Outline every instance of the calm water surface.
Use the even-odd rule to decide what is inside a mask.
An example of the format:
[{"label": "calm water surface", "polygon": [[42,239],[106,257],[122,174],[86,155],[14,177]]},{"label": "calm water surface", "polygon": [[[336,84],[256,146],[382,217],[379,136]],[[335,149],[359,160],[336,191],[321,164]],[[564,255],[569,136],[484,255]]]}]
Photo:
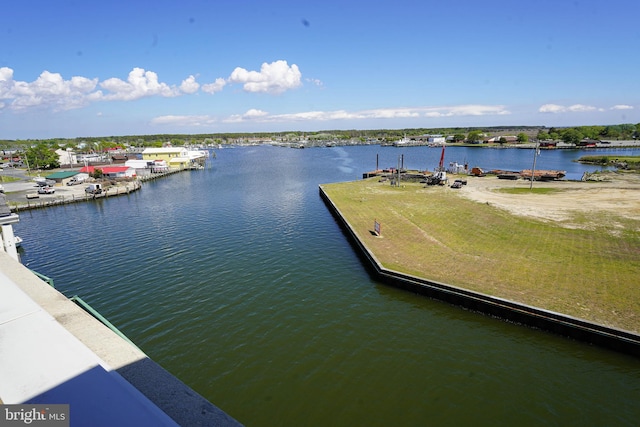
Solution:
[{"label": "calm water surface", "polygon": [[[247,426],[528,425],[636,425],[640,415],[640,360],[476,314],[372,281],[319,197],[318,184],[357,179],[364,172],[375,168],[378,153],[380,167],[396,166],[402,154],[406,168],[435,168],[441,149],[418,147],[400,149],[376,146],[297,150],[263,146],[221,149],[207,170],[181,173],[144,185],[142,190],[128,196],[22,213],[14,231],[24,239],[23,264],[54,279],[57,288],[68,296],[78,294],[108,318],[162,366]],[[447,148],[446,159],[484,168],[531,169],[532,150]],[[579,178],[585,170],[597,170],[571,161],[590,152],[542,151],[537,168],[567,170],[569,178]],[[640,154],[640,150],[618,150],[622,154]]]}]

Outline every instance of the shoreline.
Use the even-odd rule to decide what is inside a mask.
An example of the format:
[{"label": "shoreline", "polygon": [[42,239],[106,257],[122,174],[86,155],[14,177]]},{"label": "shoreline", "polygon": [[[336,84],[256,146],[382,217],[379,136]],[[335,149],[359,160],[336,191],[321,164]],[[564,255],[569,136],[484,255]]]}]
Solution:
[{"label": "shoreline", "polygon": [[51,194],[38,194],[37,191],[39,187],[26,175],[15,181],[3,183],[5,200],[11,211],[17,213],[21,211],[44,208],[94,200],[98,200],[117,196],[128,195],[141,189],[143,182],[160,178],[190,169],[179,169],[166,172],[156,173],[146,176],[124,181],[104,181],[104,191],[100,194],[92,194],[86,193],[85,188],[93,181],[71,186],[65,186],[57,184],[53,186],[55,193]]},{"label": "shoreline", "polygon": [[[419,277],[409,273],[384,267],[373,251],[359,234],[325,189],[322,184],[319,188],[321,198],[343,230],[346,236],[361,257],[368,270],[378,279],[390,285],[421,294],[459,306],[521,324],[540,329],[635,356],[640,358],[640,337],[637,333],[559,312],[545,309],[543,305],[537,306],[516,301],[511,298],[498,297],[460,285],[453,286],[446,283],[428,279],[424,276]],[[478,194],[490,194],[494,191],[478,189]],[[590,184],[586,183],[569,183],[576,188]],[[504,186],[505,181],[494,180],[498,184]],[[477,178],[481,183],[487,182],[486,178]],[[480,203],[494,203],[476,200]],[[604,188],[603,193],[611,193]],[[499,192],[495,192],[500,196],[506,196]],[[557,196],[563,198],[562,191]],[[541,195],[530,195],[535,198]],[[556,221],[553,217],[548,221]],[[524,211],[521,215],[528,215]],[[525,203],[516,203],[517,206]]]},{"label": "shoreline", "polygon": [[[85,186],[78,185],[82,191],[74,191],[68,192],[61,196],[49,195],[40,195],[36,198],[25,197],[27,202],[15,200],[15,198],[8,198],[7,203],[12,213],[18,213],[22,211],[65,205],[74,203],[85,202],[92,200],[97,200],[124,195],[128,195],[133,192],[140,190],[142,186],[140,181],[135,180],[130,182],[125,185],[117,185],[108,187],[100,194],[89,194],[84,191]],[[60,187],[54,187],[56,190]]]}]

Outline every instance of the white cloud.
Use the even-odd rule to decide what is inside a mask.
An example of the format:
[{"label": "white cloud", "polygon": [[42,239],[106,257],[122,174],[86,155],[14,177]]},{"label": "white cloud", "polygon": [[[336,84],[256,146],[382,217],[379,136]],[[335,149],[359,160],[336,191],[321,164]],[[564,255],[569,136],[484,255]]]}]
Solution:
[{"label": "white cloud", "polygon": [[245,121],[255,120],[264,117],[268,117],[268,113],[262,110],[254,109],[249,109],[246,113],[239,115],[232,115],[222,121],[226,123],[237,123]]},{"label": "white cloud", "polygon": [[202,87],[202,91],[206,92],[207,93],[213,94],[222,90],[227,83],[224,78],[217,78],[214,83],[206,84],[205,83]]},{"label": "white cloud", "polygon": [[187,79],[183,80],[180,86],[180,89],[183,93],[192,94],[198,91],[200,84],[196,82],[196,78],[192,75],[190,75]]},{"label": "white cloud", "polygon": [[261,121],[276,121],[280,122],[293,121],[317,121],[340,120],[364,118],[357,113],[352,113],[342,110],[338,110],[336,111],[313,111],[287,114],[273,115],[261,118]]},{"label": "white cloud", "polygon": [[6,99],[11,98],[9,94],[11,89],[13,85],[13,70],[7,67],[0,67],[0,99]]},{"label": "white cloud", "polygon": [[99,79],[90,79],[83,77],[75,76],[68,80],[64,80],[60,74],[43,71],[35,81],[31,82],[15,81],[13,77],[13,70],[4,66],[0,71],[0,99],[12,100],[9,104],[3,102],[3,106],[7,105],[16,110],[23,110],[30,107],[51,106],[56,110],[65,110],[82,107],[88,104],[91,99],[88,97],[97,85]]},{"label": "white cloud", "polygon": [[634,109],[634,107],[630,105],[618,104],[620,105],[615,105],[609,109],[613,110],[627,110]]},{"label": "white cloud", "polygon": [[596,110],[596,107],[580,104],[576,104],[568,107],[568,111],[575,112],[583,112],[592,111]]},{"label": "white cloud", "polygon": [[414,109],[406,109],[402,108],[400,109],[381,109],[369,110],[361,112],[360,114],[368,118],[375,118],[386,119],[399,118],[420,117],[421,112]]},{"label": "white cloud", "polygon": [[288,90],[296,88],[301,85],[301,73],[295,64],[289,66],[285,60],[279,60],[269,64],[263,63],[259,72],[257,71],[248,71],[244,68],[238,67],[232,72],[228,80],[231,83],[239,83],[243,84],[243,89],[248,92],[252,92],[276,94],[280,94]]},{"label": "white cloud", "polygon": [[542,113],[558,113],[566,111],[566,107],[554,104],[545,104],[540,107],[538,111]]},{"label": "white cloud", "polygon": [[135,67],[130,73],[126,82],[117,78],[111,78],[100,83],[100,87],[112,93],[105,94],[102,98],[106,100],[110,100],[129,101],[151,96],[174,97],[180,94],[178,89],[158,81],[158,77],[156,73],[152,71],[145,71],[144,69]]},{"label": "white cloud", "polygon": [[[311,111],[273,115],[261,110],[251,109],[243,114],[234,115],[218,120],[222,122],[227,123],[254,122],[262,123],[277,122],[295,122],[318,121],[350,120],[390,119],[403,118],[440,117],[463,116],[496,115],[505,115],[511,113],[502,106],[480,105],[464,105],[460,106],[430,107],[364,110],[351,112],[344,110],[322,111]],[[152,120],[153,124],[192,125],[196,122],[204,124],[208,124],[218,121],[213,116],[163,116]],[[191,121],[189,117],[195,117]]]},{"label": "white cloud", "polygon": [[55,111],[66,110],[82,107],[97,101],[131,101],[151,96],[168,97],[175,97],[186,94],[194,94],[201,90],[206,93],[213,94],[219,92],[229,83],[242,83],[245,91],[278,94],[301,85],[301,73],[296,65],[289,66],[286,61],[280,60],[269,64],[264,62],[259,72],[236,68],[228,79],[218,78],[212,83],[200,85],[196,80],[196,76],[190,75],[177,86],[161,82],[155,72],[139,68],[133,68],[129,73],[126,80],[114,77],[101,81],[97,78],[75,76],[66,81],[60,74],[44,70],[34,82],[14,80],[14,70],[7,67],[0,67],[0,109],[26,110],[30,108],[39,107],[51,108]]},{"label": "white cloud", "polygon": [[13,71],[11,68],[5,67],[0,67],[0,82],[3,81],[13,80]]},{"label": "white cloud", "polygon": [[365,110],[353,112],[348,112],[343,110],[329,111],[316,111],[277,115],[267,117],[266,119],[270,121],[283,121],[292,120],[296,121],[305,120],[316,120],[320,121],[358,119],[386,119],[430,117],[468,116],[491,115],[505,115],[511,113],[502,106],[463,105],[461,106],[427,107],[407,108]]},{"label": "white cloud", "polygon": [[249,109],[245,114],[246,117],[263,117],[267,115],[268,115],[268,113],[264,111],[256,109]]},{"label": "white cloud", "polygon": [[319,87],[323,86],[323,82],[321,80],[312,78],[307,78],[306,81],[314,85]]},{"label": "white cloud", "polygon": [[216,118],[212,116],[206,115],[196,115],[192,116],[178,115],[167,115],[165,116],[159,116],[151,120],[151,124],[159,125],[190,126],[196,126],[194,127],[210,125],[217,122]]},{"label": "white cloud", "polygon": [[[134,68],[129,74],[127,82],[117,78],[111,78],[99,83],[97,78],[90,79],[85,77],[75,76],[66,81],[59,73],[43,71],[37,79],[32,82],[18,81],[13,79],[13,70],[3,66],[0,70],[0,99],[11,102],[3,102],[3,106],[16,110],[24,110],[34,107],[51,107],[54,111],[65,110],[82,107],[96,101],[122,100],[127,101],[150,96],[160,96],[169,97],[178,96],[182,93],[193,93],[198,90],[198,84],[192,75],[183,81],[179,89],[158,81],[158,77],[156,73],[139,68]],[[98,85],[105,91],[97,90]]]},{"label": "white cloud", "polygon": [[565,106],[554,104],[545,104],[540,107],[538,111],[542,113],[549,113],[556,114],[554,113],[577,112],[604,111],[603,109],[592,106],[580,104],[576,104],[569,106]]},{"label": "white cloud", "polygon": [[438,117],[464,116],[473,116],[496,115],[506,115],[511,114],[504,106],[498,105],[497,106],[491,105],[478,105],[473,104],[469,105],[430,108],[426,114],[431,114],[436,113],[441,115]]}]

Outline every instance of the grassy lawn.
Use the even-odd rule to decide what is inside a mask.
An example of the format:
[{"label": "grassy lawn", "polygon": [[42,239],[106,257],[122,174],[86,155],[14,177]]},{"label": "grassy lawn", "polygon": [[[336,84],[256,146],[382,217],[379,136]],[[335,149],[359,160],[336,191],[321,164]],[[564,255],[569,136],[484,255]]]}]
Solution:
[{"label": "grassy lawn", "polygon": [[636,170],[640,169],[640,156],[620,156],[610,155],[606,156],[596,155],[592,155],[590,156],[583,156],[578,159],[578,162],[588,164],[600,165],[604,166],[622,164],[620,163],[625,163],[628,169],[632,169]]},{"label": "grassy lawn", "polygon": [[497,190],[504,193],[513,194],[546,194],[557,193],[563,191],[563,190],[555,188],[534,187],[536,188],[505,188]]},{"label": "grassy lawn", "polygon": [[[362,241],[367,245],[384,267],[452,285],[589,320],[594,322],[635,332],[640,331],[640,222],[622,218],[576,218],[575,221],[589,223],[589,229],[563,228],[556,224],[512,215],[493,206],[464,199],[453,190],[439,186],[429,187],[408,183],[399,189],[373,179],[322,186]],[[373,236],[374,219],[381,223],[381,237]],[[540,188],[541,198],[546,190]]]},{"label": "grassy lawn", "polygon": [[22,179],[15,177],[2,175],[0,181],[0,183],[4,183],[20,181]]}]

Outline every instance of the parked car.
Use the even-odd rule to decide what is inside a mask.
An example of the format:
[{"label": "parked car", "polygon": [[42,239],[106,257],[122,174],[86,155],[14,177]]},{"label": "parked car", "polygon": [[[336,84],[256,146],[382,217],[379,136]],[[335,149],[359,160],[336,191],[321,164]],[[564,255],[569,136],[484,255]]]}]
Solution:
[{"label": "parked car", "polygon": [[467,184],[467,182],[466,180],[456,179],[451,186],[451,188],[453,188],[458,189]]},{"label": "parked car", "polygon": [[103,189],[101,184],[90,184],[89,186],[85,188],[85,192],[89,194],[94,194],[94,195],[102,193]]},{"label": "parked car", "polygon": [[37,186],[45,187],[46,186],[50,186],[48,187],[55,185],[55,180],[46,179],[44,178],[38,177],[33,179],[35,181]]},{"label": "parked car", "polygon": [[88,179],[88,175],[86,174],[81,173],[71,178],[66,184],[66,185],[71,186],[83,183],[84,182]]},{"label": "parked car", "polygon": [[38,194],[53,194],[55,193],[55,189],[49,186],[43,186],[38,188]]}]

